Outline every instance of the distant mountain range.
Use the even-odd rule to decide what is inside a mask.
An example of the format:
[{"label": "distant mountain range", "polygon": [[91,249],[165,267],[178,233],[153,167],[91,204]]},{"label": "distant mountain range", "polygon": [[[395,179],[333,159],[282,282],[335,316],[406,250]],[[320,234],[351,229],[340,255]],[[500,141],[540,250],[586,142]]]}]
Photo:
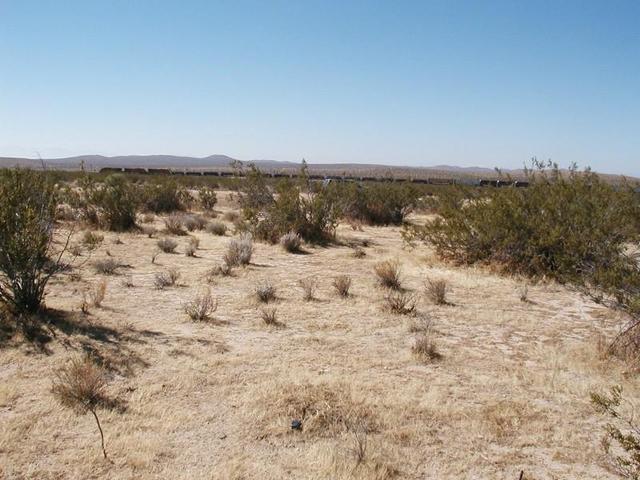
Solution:
[{"label": "distant mountain range", "polygon": [[[14,157],[0,157],[0,167],[13,167],[18,166],[34,168],[42,168],[43,164],[47,168],[65,170],[78,170],[83,163],[87,170],[96,171],[105,167],[126,167],[218,170],[229,169],[231,163],[238,160],[226,155],[217,154],[204,157],[197,157],[166,155],[137,155],[119,156],[83,155],[63,158],[33,159]],[[376,164],[336,163],[334,164],[309,164],[309,169],[315,173],[341,173],[346,172],[357,175],[382,176],[386,175],[411,176],[415,178],[425,178],[429,177],[440,178],[496,178],[500,175],[494,169],[479,167],[463,167],[444,165],[417,167],[381,165]],[[260,159],[256,160],[240,161],[245,165],[253,163],[262,170],[285,172],[299,169],[301,163]],[[523,176],[523,169],[501,170],[503,174],[518,178]],[[602,175],[611,179],[622,178],[617,175]]]}]

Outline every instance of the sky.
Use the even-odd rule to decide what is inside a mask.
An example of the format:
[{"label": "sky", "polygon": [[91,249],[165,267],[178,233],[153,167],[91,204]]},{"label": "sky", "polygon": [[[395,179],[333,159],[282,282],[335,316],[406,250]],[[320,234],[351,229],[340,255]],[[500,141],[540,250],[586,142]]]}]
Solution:
[{"label": "sky", "polygon": [[345,162],[421,166],[447,165],[521,168],[531,157],[613,173],[640,176],[640,1],[426,1],[306,1],[180,1],[106,0],[60,1],[0,0],[0,156],[57,157],[84,154],[169,154],[199,156],[222,153],[242,160],[265,159],[327,163]]}]

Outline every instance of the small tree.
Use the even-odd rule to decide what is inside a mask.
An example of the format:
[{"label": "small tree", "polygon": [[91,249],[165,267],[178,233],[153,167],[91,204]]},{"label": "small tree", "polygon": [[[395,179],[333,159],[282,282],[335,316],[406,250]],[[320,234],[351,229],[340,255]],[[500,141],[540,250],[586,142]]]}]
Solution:
[{"label": "small tree", "polygon": [[60,259],[66,248],[66,243],[56,254],[53,250],[54,219],[56,203],[54,187],[45,174],[29,170],[0,170],[0,302],[7,305],[16,313],[34,313],[39,310],[45,294],[45,288],[51,276],[59,271]]}]

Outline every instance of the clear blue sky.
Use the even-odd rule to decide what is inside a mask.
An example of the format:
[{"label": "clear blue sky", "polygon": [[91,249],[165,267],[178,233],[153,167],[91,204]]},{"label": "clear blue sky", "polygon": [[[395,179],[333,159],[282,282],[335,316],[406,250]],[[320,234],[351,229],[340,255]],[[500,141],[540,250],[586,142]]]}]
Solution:
[{"label": "clear blue sky", "polygon": [[173,1],[0,1],[0,156],[48,157],[92,153],[109,155],[165,153],[202,156],[219,152],[243,159],[307,160],[311,162],[363,162],[425,166],[441,164],[517,168],[532,156],[566,165],[572,162],[606,172],[640,175],[640,1],[390,1]]}]

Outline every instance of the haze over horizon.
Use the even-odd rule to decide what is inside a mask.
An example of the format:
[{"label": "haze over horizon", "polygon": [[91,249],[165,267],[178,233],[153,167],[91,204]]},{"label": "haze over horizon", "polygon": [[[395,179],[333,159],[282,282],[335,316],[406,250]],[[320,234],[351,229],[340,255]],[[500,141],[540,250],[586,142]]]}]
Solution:
[{"label": "haze over horizon", "polygon": [[640,2],[455,2],[203,2],[88,2],[0,1],[0,56],[5,74],[0,76],[0,157],[50,158],[94,154],[107,155],[167,154],[202,157],[218,153],[241,159],[267,159],[298,162],[304,157],[311,163],[371,163],[402,166],[454,166],[518,169],[533,156],[558,162],[563,167],[574,162],[607,173],[640,176],[640,98],[637,87],[640,70]]}]

